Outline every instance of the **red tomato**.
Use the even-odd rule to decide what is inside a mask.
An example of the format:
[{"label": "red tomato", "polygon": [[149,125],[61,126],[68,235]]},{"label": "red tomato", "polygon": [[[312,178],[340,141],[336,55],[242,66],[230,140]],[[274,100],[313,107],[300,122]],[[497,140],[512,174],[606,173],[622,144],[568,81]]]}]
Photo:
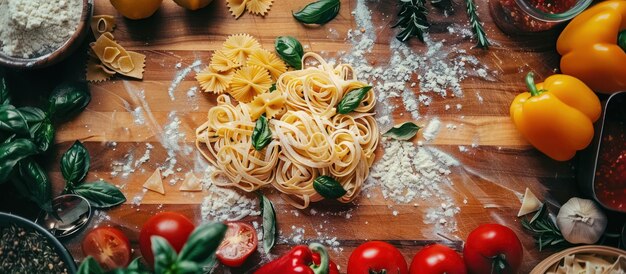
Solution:
[{"label": "red tomato", "polygon": [[81,244],[83,252],[86,256],[92,256],[100,265],[107,270],[128,266],[131,258],[131,250],[129,241],[122,231],[118,229],[110,227],[100,227],[92,230],[86,235]]},{"label": "red tomato", "polygon": [[376,273],[384,271],[389,274],[407,274],[408,272],[407,264],[403,256],[397,248],[385,242],[377,241],[371,241],[363,244],[356,248],[351,254],[348,262],[347,271],[348,274],[368,274],[373,272]]},{"label": "red tomato", "polygon": [[140,244],[140,249],[143,256],[149,266],[153,266],[154,262],[154,257],[152,251],[150,237],[157,235],[166,239],[173,248],[178,252],[181,250],[195,226],[188,218],[181,214],[174,212],[163,212],[155,215],[146,221],[142,227],[139,238]]},{"label": "red tomato", "polygon": [[416,253],[410,266],[410,274],[465,274],[467,273],[464,261],[458,253],[445,245],[437,244],[433,244],[427,246],[418,252]]},{"label": "red tomato", "polygon": [[[480,226],[471,232],[468,237],[463,252],[464,259],[469,273],[517,273],[522,261],[523,253],[523,249],[520,240],[510,228],[497,224],[485,224]],[[499,267],[503,267],[498,269],[492,269],[492,267]]]},{"label": "red tomato", "polygon": [[231,267],[236,267],[241,266],[244,262],[252,253],[256,251],[258,245],[258,241],[256,231],[253,227],[245,223],[239,222],[234,222],[230,223],[227,223],[228,227],[224,238],[217,250],[216,255],[220,262],[225,265]]}]

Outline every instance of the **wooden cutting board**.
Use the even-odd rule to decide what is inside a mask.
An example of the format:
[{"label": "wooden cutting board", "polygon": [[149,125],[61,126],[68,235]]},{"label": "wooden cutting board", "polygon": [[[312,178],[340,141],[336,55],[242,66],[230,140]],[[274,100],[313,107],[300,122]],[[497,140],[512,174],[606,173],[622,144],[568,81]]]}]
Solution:
[{"label": "wooden cutting board", "polygon": [[[316,230],[336,238],[341,247],[330,254],[344,271],[351,251],[366,240],[385,240],[399,247],[408,261],[425,243],[440,242],[460,250],[469,232],[480,224],[494,222],[507,225],[516,231],[524,246],[524,261],[521,273],[527,273],[550,252],[538,252],[531,237],[522,230],[516,214],[520,204],[518,196],[527,186],[540,197],[551,197],[561,202],[575,192],[574,170],[571,163],[558,163],[533,150],[517,133],[508,116],[508,107],[515,95],[524,89],[522,78],[529,71],[535,71],[538,80],[545,78],[558,68],[559,57],[554,48],[556,35],[508,37],[493,24],[486,0],[480,0],[477,5],[488,36],[493,45],[488,51],[473,48],[474,40],[466,36],[449,34],[447,27],[451,25],[467,26],[467,18],[462,1],[456,1],[454,14],[447,17],[432,9],[429,15],[432,25],[429,31],[434,41],[444,41],[444,46],[465,49],[496,73],[494,82],[471,76],[462,82],[464,96],[460,98],[441,98],[434,96],[430,106],[419,108],[423,123],[437,116],[443,125],[437,138],[429,144],[453,156],[463,164],[450,175],[454,185],[454,200],[468,203],[459,203],[460,211],[456,218],[458,231],[442,233],[433,230],[433,226],[424,222],[426,207],[409,204],[396,205],[382,198],[359,199],[353,204],[344,205],[331,202],[323,202],[313,206],[314,210],[295,211],[274,192],[267,194],[276,206],[279,228],[284,235],[291,235],[293,226],[304,229],[304,239],[317,239]],[[195,72],[189,73],[175,89],[175,100],[171,100],[168,90],[177,74],[197,60],[208,63],[212,51],[219,48],[228,35],[245,32],[255,36],[266,49],[272,49],[275,36],[290,35],[296,37],[311,51],[323,51],[330,56],[351,48],[345,38],[348,30],[357,28],[351,13],[355,8],[356,0],[342,0],[341,12],[333,21],[322,27],[306,27],[294,21],[290,12],[307,4],[306,0],[287,1],[277,0],[266,18],[244,14],[238,21],[230,15],[224,0],[216,0],[207,8],[193,12],[182,9],[169,0],[165,0],[160,10],[148,20],[133,21],[122,18],[106,0],[97,0],[94,15],[110,14],[115,16],[118,24],[114,34],[117,41],[128,49],[144,53],[147,57],[143,82],[116,77],[107,82],[90,84],[93,100],[85,112],[59,129],[57,136],[57,147],[61,153],[76,140],[83,141],[93,157],[89,179],[101,178],[121,186],[128,199],[126,204],[97,215],[90,225],[110,225],[123,229],[131,239],[135,255],[139,256],[138,236],[142,223],[156,212],[168,210],[181,212],[199,221],[201,202],[207,193],[185,194],[177,191],[178,186],[165,185],[167,194],[163,196],[152,192],[146,193],[139,206],[132,204],[133,198],[142,192],[142,184],[168,156],[160,141],[169,113],[175,111],[180,120],[180,132],[185,134],[184,143],[193,147],[195,128],[204,122],[207,112],[215,103],[215,95],[200,94],[189,99],[184,92],[197,84],[194,78]],[[380,26],[371,59],[389,57],[389,44],[397,31],[390,28],[396,19],[397,0],[367,1],[375,26]],[[110,174],[116,167],[114,163],[132,155],[137,158],[145,151],[145,142],[154,145],[149,161],[126,177]],[[145,102],[149,107],[145,124],[135,124],[131,111],[142,104],[143,99],[136,96],[138,90],[144,90]],[[78,260],[84,257],[79,246],[84,232],[65,243]],[[178,156],[179,175],[191,170],[196,160]],[[256,254],[243,267],[232,272],[244,272],[258,265],[263,256]],[[56,193],[60,191],[62,183],[58,165],[52,165]],[[58,67],[83,66],[84,60],[76,57]],[[410,117],[400,108],[394,114],[395,122],[405,121]],[[272,253],[280,254],[290,248],[291,244],[279,244]],[[417,50],[423,50],[425,46],[414,39],[407,44]],[[462,109],[451,111],[444,107],[448,105],[462,104]],[[446,128],[448,124],[462,125],[453,130]],[[260,221],[260,217],[247,217],[248,221]],[[459,146],[470,147],[469,151],[461,152]],[[339,35],[329,35],[331,29]],[[379,146],[378,157],[383,152]]]}]

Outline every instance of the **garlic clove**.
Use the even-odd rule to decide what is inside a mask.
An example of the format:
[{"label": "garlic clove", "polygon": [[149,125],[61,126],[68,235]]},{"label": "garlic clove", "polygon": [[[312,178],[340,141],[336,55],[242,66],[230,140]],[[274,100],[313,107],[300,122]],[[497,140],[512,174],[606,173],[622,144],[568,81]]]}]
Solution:
[{"label": "garlic clove", "polygon": [[529,188],[526,188],[523,198],[522,204],[518,212],[517,217],[520,217],[536,211],[540,209],[543,204],[541,202],[532,191],[531,192]]},{"label": "garlic clove", "polygon": [[578,244],[582,243],[587,244],[591,244],[597,242],[602,235],[607,225],[608,220],[606,216],[593,201],[574,197],[572,198],[562,206],[557,216],[557,224],[564,238],[569,242],[574,244]]}]

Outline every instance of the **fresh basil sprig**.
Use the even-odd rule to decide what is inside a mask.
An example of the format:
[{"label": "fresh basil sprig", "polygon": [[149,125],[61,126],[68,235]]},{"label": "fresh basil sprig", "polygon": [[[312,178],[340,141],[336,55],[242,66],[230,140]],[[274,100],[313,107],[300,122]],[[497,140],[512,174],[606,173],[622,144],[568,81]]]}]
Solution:
[{"label": "fresh basil sprig", "polygon": [[257,120],[251,136],[253,146],[255,150],[259,151],[266,147],[272,140],[272,135],[266,116],[260,116]]},{"label": "fresh basil sprig", "polygon": [[280,57],[284,61],[289,65],[293,67],[298,70],[302,69],[302,58],[304,54],[304,50],[302,44],[295,38],[291,36],[278,36],[275,41],[275,50]]},{"label": "fresh basil sprig", "polygon": [[347,192],[340,183],[331,177],[322,175],[316,178],[313,182],[313,186],[316,191],[326,199],[337,199],[345,195]]},{"label": "fresh basil sprig", "polygon": [[11,133],[15,133],[19,135],[30,136],[30,133],[27,122],[25,118],[20,111],[11,105],[0,105],[0,131]]},{"label": "fresh basil sprig", "polygon": [[340,0],[318,0],[320,1],[313,2],[307,5],[299,11],[292,14],[294,18],[303,23],[308,24],[324,24],[330,21],[336,17],[339,12],[340,8]]},{"label": "fresh basil sprig", "polygon": [[33,155],[37,154],[39,152],[37,146],[31,141],[27,139],[22,139],[20,138],[4,144],[0,145],[0,182],[5,182],[13,170],[17,163],[21,160]]},{"label": "fresh basil sprig", "polygon": [[18,163],[17,174],[20,176],[13,176],[14,184],[20,193],[27,194],[26,196],[32,201],[36,203],[39,207],[47,211],[51,211],[52,208],[51,203],[51,183],[44,169],[36,162],[31,158],[26,158]]},{"label": "fresh basil sprig", "polygon": [[337,111],[341,114],[345,114],[349,113],[358,107],[361,102],[367,93],[371,90],[372,86],[363,87],[351,90],[342,98],[337,107]]},{"label": "fresh basil sprig", "polygon": [[71,83],[63,83],[55,88],[50,96],[49,101],[48,112],[54,121],[67,121],[83,111],[90,101],[91,97],[87,84],[83,82],[73,82]]},{"label": "fresh basil sprig", "polygon": [[116,187],[109,183],[102,180],[94,182],[81,184],[86,176],[90,166],[90,157],[86,148],[77,140],[63,155],[61,159],[61,171],[66,183],[65,192],[73,193],[81,196],[88,200],[93,207],[98,208],[108,208],[124,203],[126,199],[122,192]]},{"label": "fresh basil sprig", "polygon": [[277,225],[275,211],[274,207],[271,201],[266,197],[262,194],[259,193],[260,206],[262,213],[263,222],[262,226],[263,230],[263,248],[268,255],[275,243],[276,236],[277,230]]},{"label": "fresh basil sprig", "polygon": [[405,141],[410,139],[414,137],[421,128],[422,127],[418,126],[412,122],[404,122],[404,123],[397,125],[396,125],[383,134],[383,136],[390,137],[399,140]]}]

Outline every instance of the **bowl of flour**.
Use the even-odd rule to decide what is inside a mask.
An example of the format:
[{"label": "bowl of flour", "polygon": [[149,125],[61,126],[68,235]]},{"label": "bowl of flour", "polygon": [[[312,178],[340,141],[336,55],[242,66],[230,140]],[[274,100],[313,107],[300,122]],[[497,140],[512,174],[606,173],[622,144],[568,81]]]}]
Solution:
[{"label": "bowl of flour", "polygon": [[89,20],[92,14],[93,0],[0,0],[0,66],[23,69],[40,68],[54,64],[64,59],[79,47],[84,38],[89,25]]}]

